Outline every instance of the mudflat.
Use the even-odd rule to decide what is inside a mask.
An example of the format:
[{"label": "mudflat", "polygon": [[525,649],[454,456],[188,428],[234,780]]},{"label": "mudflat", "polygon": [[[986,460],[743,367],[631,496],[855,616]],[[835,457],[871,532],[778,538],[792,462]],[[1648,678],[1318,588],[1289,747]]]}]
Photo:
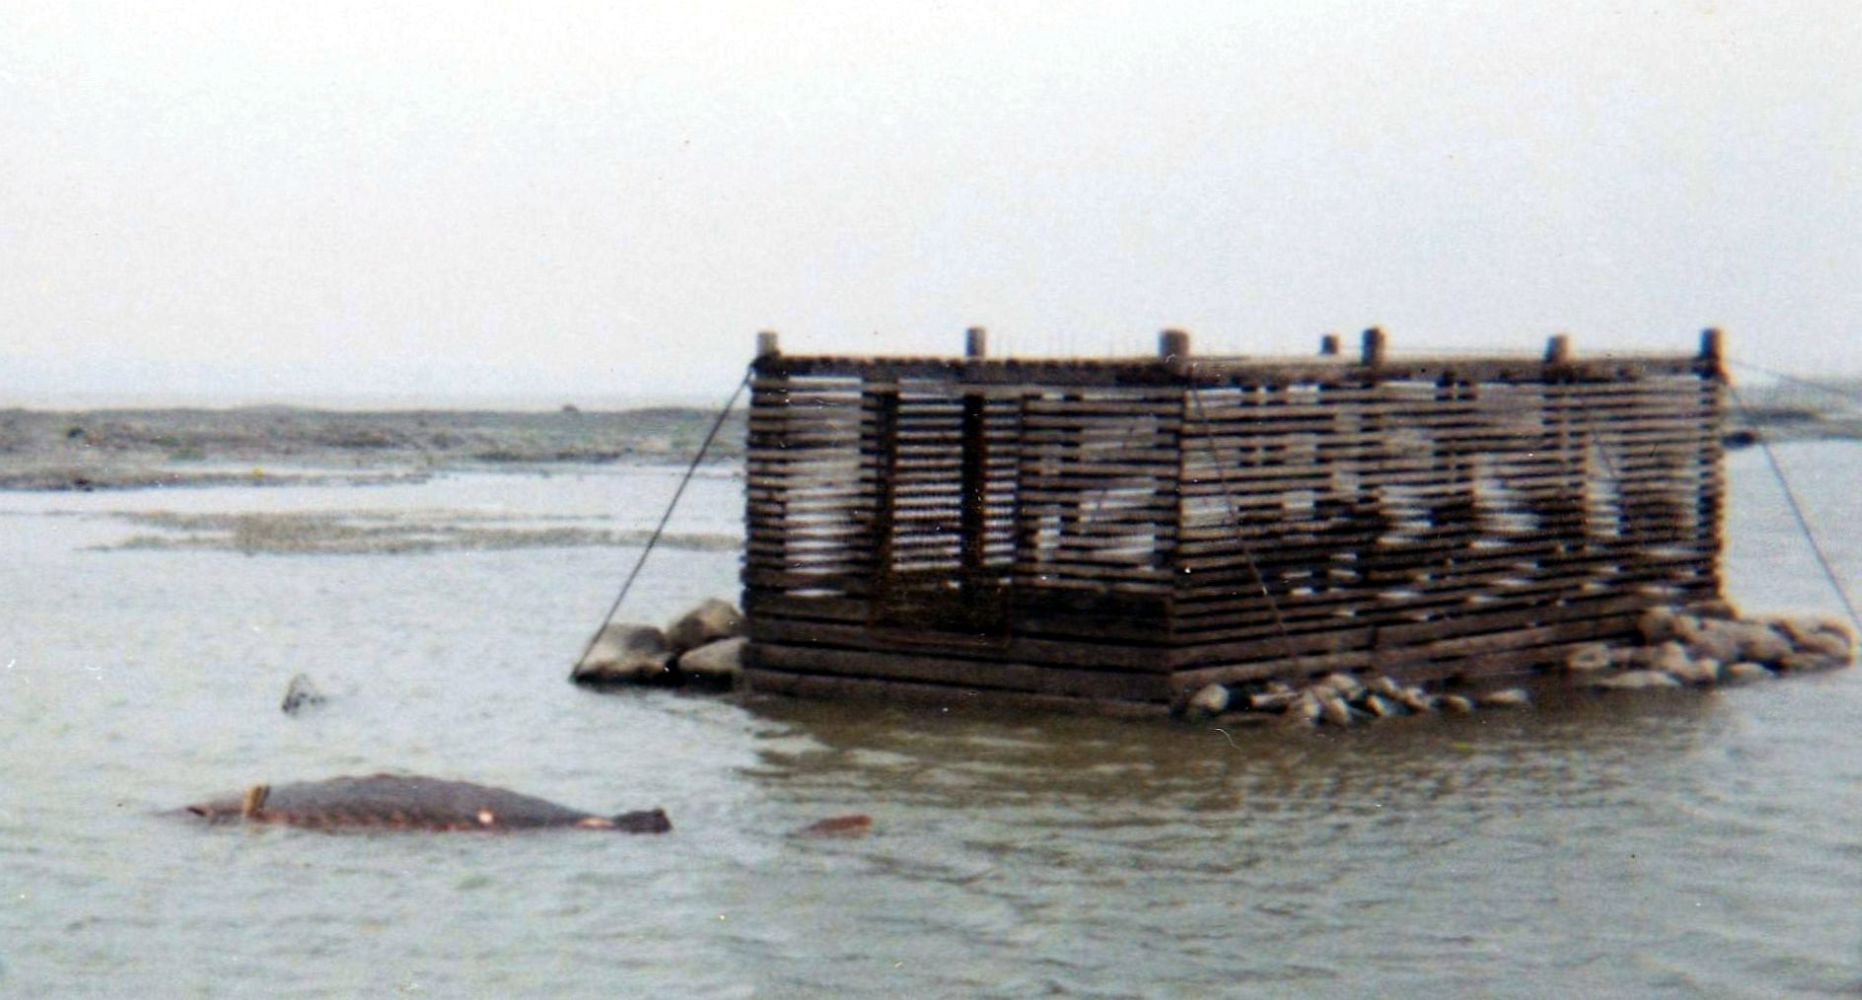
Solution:
[{"label": "mudflat", "polygon": [[[267,407],[218,409],[0,410],[0,490],[94,490],[186,485],[245,485],[337,480],[380,481],[423,476],[442,469],[481,467],[514,468],[623,462],[680,462],[695,454],[715,413],[672,407],[588,412],[568,406],[553,412],[418,410],[369,412]],[[737,413],[707,454],[720,462],[742,457],[743,417]]]}]

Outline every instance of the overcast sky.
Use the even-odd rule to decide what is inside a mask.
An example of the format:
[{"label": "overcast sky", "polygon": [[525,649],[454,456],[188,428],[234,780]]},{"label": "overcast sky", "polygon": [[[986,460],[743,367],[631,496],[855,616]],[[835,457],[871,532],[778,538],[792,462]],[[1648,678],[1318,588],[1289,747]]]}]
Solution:
[{"label": "overcast sky", "polygon": [[1165,325],[1189,329],[1204,352],[1308,353],[1323,332],[1385,326],[1394,349],[1539,350],[1548,334],[1569,330],[1578,351],[1692,351],[1702,325],[1724,325],[1733,356],[1806,375],[1862,369],[1862,9],[1853,2],[1368,2],[740,4],[46,4],[0,1],[0,404],[100,397],[206,402],[713,397],[727,396],[763,327],[794,353],[955,353],[966,325],[988,325],[996,353],[1141,353]]}]

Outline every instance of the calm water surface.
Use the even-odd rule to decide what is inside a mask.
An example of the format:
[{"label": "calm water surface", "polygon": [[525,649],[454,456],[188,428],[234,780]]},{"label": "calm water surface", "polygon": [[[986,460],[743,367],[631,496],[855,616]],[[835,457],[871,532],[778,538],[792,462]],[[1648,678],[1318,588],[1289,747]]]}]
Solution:
[{"label": "calm water surface", "polygon": [[[557,476],[460,474],[407,485],[0,495],[6,565],[0,597],[0,996],[648,995],[675,996],[1862,996],[1862,681],[1855,670],[1719,692],[1645,695],[1296,737],[1200,727],[776,702],[743,704],[663,693],[590,694],[565,683],[566,672],[635,555],[625,546],[479,547],[471,532],[542,523],[623,532],[652,526],[677,472],[607,468]],[[248,785],[388,769],[491,782],[600,812],[664,805],[676,826],[666,837],[331,835],[281,829],[201,829],[160,812]],[[465,528],[435,552],[294,555],[223,547],[120,547],[151,532],[145,513],[349,513]],[[1748,608],[1834,608],[1757,453],[1733,456],[1731,595]],[[1862,477],[1857,446],[1822,444],[1781,451],[1853,589],[1862,573],[1862,544],[1848,529]],[[697,546],[657,552],[622,617],[657,621],[735,587],[736,553]],[[739,481],[719,472],[698,480],[673,528],[694,537],[740,532]],[[872,813],[870,837],[800,840],[786,833],[826,814]],[[302,670],[332,699],[295,720],[277,711],[288,677]]]}]

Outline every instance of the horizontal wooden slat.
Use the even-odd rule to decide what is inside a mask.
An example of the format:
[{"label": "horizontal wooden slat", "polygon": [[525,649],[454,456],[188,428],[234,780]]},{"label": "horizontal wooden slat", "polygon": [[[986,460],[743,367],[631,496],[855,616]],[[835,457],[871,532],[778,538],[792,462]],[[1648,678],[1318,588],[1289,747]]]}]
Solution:
[{"label": "horizontal wooden slat", "polygon": [[891,703],[908,703],[942,707],[972,706],[1010,710],[1141,718],[1159,718],[1166,714],[1170,705],[1162,698],[1164,684],[1160,684],[1160,698],[1138,701],[1073,697],[857,677],[804,674],[753,666],[745,668],[746,682],[751,692],[805,698],[848,700],[881,700]]}]

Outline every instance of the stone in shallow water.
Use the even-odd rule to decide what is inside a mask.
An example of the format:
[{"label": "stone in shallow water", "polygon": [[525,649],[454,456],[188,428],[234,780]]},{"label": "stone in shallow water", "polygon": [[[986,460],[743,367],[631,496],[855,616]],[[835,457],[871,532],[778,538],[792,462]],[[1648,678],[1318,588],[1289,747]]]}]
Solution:
[{"label": "stone in shallow water", "polygon": [[1342,673],[1331,673],[1321,678],[1318,683],[1313,686],[1317,689],[1330,689],[1347,701],[1355,700],[1363,693],[1364,687],[1357,679],[1348,674]]},{"label": "stone in shallow water", "polygon": [[1338,692],[1329,687],[1317,687],[1311,690],[1320,705],[1321,716],[1327,723],[1342,727],[1350,726],[1354,721],[1348,704]]},{"label": "stone in shallow water", "polygon": [[1730,623],[1737,640],[1738,656],[1732,659],[1748,661],[1756,664],[1775,663],[1793,651],[1790,640],[1770,625],[1760,622]]},{"label": "stone in shallow water", "polygon": [[703,684],[715,687],[731,687],[741,677],[745,650],[748,644],[747,638],[737,637],[706,644],[688,651],[678,658],[677,664],[680,671]]},{"label": "stone in shallow water", "polygon": [[1192,718],[1208,718],[1220,715],[1228,709],[1230,702],[1230,693],[1225,686],[1218,684],[1210,684],[1198,691],[1189,701],[1185,713]]},{"label": "stone in shallow water", "polygon": [[743,635],[745,622],[738,610],[729,602],[712,597],[681,617],[666,629],[665,640],[667,646],[675,655],[713,643]]},{"label": "stone in shallow water", "polygon": [[1773,672],[1762,664],[1754,662],[1743,661],[1728,665],[1722,672],[1721,679],[1723,683],[1744,683],[1773,678]]},{"label": "stone in shallow water", "polygon": [[1516,708],[1530,706],[1530,697],[1525,690],[1518,688],[1509,688],[1480,694],[1476,698],[1476,703],[1482,707],[1503,708]]},{"label": "stone in shallow water", "polygon": [[1414,712],[1421,713],[1433,712],[1437,707],[1435,698],[1416,686],[1408,688],[1400,688],[1396,697],[1398,701]]},{"label": "stone in shallow water", "polygon": [[661,630],[654,626],[634,624],[611,624],[604,627],[598,639],[574,669],[570,678],[576,683],[591,684],[653,683],[666,675],[672,656]]},{"label": "stone in shallow water", "polygon": [[1599,679],[1591,683],[1593,687],[1608,690],[1634,690],[1656,688],[1672,688],[1680,686],[1680,682],[1668,673],[1655,670],[1634,670]]},{"label": "stone in shallow water", "polygon": [[1670,607],[1655,607],[1643,612],[1637,622],[1638,632],[1645,644],[1652,645],[1666,641],[1675,636],[1677,613]]},{"label": "stone in shallow water", "polygon": [[1367,693],[1363,700],[1365,708],[1374,716],[1378,718],[1387,718],[1401,714],[1395,703],[1391,700],[1378,693]]},{"label": "stone in shallow water", "polygon": [[1604,643],[1588,643],[1574,649],[1566,658],[1566,667],[1569,672],[1583,674],[1599,672],[1609,669],[1612,664],[1611,649]]},{"label": "stone in shallow water", "polygon": [[1271,712],[1289,709],[1300,696],[1295,692],[1288,690],[1268,690],[1249,695],[1249,707],[1256,712]]},{"label": "stone in shallow water", "polygon": [[1286,718],[1293,724],[1310,727],[1318,724],[1325,712],[1319,699],[1311,690],[1299,693],[1287,707]]}]

